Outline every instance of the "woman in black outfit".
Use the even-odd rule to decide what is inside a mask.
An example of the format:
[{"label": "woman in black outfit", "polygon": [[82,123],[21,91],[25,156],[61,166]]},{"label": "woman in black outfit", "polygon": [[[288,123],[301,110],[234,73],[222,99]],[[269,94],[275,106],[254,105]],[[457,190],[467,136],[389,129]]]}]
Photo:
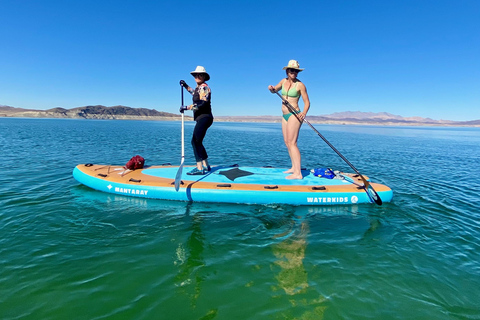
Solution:
[{"label": "woman in black outfit", "polygon": [[190,175],[203,175],[207,173],[211,170],[210,166],[207,161],[208,157],[207,153],[203,145],[203,140],[209,127],[212,125],[214,119],[211,110],[211,90],[206,82],[211,78],[203,66],[197,66],[195,71],[191,72],[197,85],[195,89],[190,88],[182,79],[180,82],[183,87],[187,89],[192,95],[193,104],[181,108],[184,110],[193,110],[194,118],[196,122],[191,142],[196,160],[196,168],[186,174]]}]

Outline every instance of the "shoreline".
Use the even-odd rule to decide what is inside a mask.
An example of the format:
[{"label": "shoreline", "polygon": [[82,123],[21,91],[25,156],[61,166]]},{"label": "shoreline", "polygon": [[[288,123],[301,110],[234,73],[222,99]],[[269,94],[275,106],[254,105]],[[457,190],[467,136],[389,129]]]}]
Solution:
[{"label": "shoreline", "polygon": [[[391,121],[387,120],[383,121],[361,120],[347,119],[349,120],[336,120],[330,119],[320,120],[310,119],[306,118],[311,124],[332,125],[348,125],[371,126],[380,126],[391,127],[395,126],[414,127],[462,127],[479,128],[480,124],[469,124],[462,121],[445,123],[439,122],[431,122],[427,123],[423,122],[405,121]],[[83,120],[110,120],[157,121],[181,121],[181,116],[139,116],[117,115],[91,115],[83,117],[59,116],[48,114],[42,115],[20,114],[10,114],[0,113],[0,118],[48,119]],[[234,117],[216,116],[214,122],[230,123],[228,122],[239,123],[281,123],[282,116],[258,117],[253,116],[249,117],[240,116]],[[185,121],[193,121],[193,117],[189,116],[185,116]]]},{"label": "shoreline", "polygon": [[[57,108],[46,110],[25,109],[0,105],[0,118],[64,119],[123,120],[156,121],[178,121],[182,119],[180,114],[158,111],[154,109],[134,108],[123,106],[119,106],[107,107],[100,105],[80,107],[71,109]],[[313,124],[350,125],[383,126],[402,126],[455,127],[480,127],[480,120],[461,121],[441,120],[435,120],[430,118],[414,117],[404,117],[383,112],[378,113],[364,112],[357,111],[355,112],[345,112],[335,113],[331,115],[311,115],[307,116],[307,120]],[[275,116],[270,115],[252,116],[215,116],[215,121],[219,122],[254,123],[281,123],[282,119],[281,115]],[[185,121],[193,121],[193,115],[185,115]]]}]

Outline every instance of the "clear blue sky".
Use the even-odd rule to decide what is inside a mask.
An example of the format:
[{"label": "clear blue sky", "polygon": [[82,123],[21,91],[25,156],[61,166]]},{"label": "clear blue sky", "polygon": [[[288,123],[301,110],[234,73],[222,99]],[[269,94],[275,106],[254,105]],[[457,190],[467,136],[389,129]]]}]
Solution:
[{"label": "clear blue sky", "polygon": [[32,0],[1,0],[0,5],[0,104],[23,108],[46,109],[57,107],[71,108],[88,105],[123,105],[177,113],[180,105],[180,78],[194,85],[190,72],[198,65],[204,65],[210,74],[214,115],[280,115],[280,99],[267,91],[268,84],[276,84],[285,75],[282,69],[290,59],[296,59],[305,70],[298,77],[306,84],[311,100],[311,116],[345,111],[388,112],[406,117],[418,116],[436,119],[465,120],[480,119],[480,0],[403,0],[227,1],[201,1],[179,0],[172,1]]}]

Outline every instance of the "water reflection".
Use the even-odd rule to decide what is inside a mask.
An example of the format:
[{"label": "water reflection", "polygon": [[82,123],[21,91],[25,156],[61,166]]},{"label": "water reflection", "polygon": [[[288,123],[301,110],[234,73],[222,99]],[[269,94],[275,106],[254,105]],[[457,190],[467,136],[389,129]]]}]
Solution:
[{"label": "water reflection", "polygon": [[[189,300],[192,311],[197,308],[197,303],[201,295],[205,279],[202,272],[206,265],[204,254],[206,245],[205,236],[202,230],[205,216],[197,214],[191,214],[193,203],[191,201],[186,205],[184,219],[185,224],[191,232],[185,242],[179,242],[175,252],[175,256],[174,265],[179,269],[174,279],[178,294],[184,296]],[[204,320],[213,319],[217,316],[218,311],[217,307],[209,310],[202,316],[198,319]]]},{"label": "water reflection", "polygon": [[[296,318],[296,307],[302,307],[300,319],[322,319],[326,308],[324,304],[326,299],[313,288],[313,292],[308,293],[309,286],[308,277],[308,273],[304,265],[305,255],[308,243],[307,239],[310,232],[308,217],[308,210],[292,207],[292,213],[289,220],[283,221],[282,225],[288,227],[281,232],[274,234],[273,238],[278,241],[271,246],[273,254],[276,259],[273,263],[272,269],[275,273],[275,278],[279,284],[271,289],[275,292],[283,291],[286,295],[291,306],[282,316],[289,318]],[[303,311],[306,307],[307,311]]]},{"label": "water reflection", "polygon": [[201,228],[203,217],[199,215],[190,216],[190,212],[192,204],[188,203],[186,207],[185,218],[187,220],[191,233],[184,243],[180,242],[176,248],[174,265],[178,266],[178,272],[175,278],[175,282],[179,292],[189,297],[192,307],[195,307],[201,290],[201,286],[203,281],[199,271],[205,264],[203,255],[205,238]]},{"label": "water reflection", "polygon": [[[307,273],[304,267],[303,262],[307,245],[306,239],[309,229],[308,223],[305,220],[298,223],[295,223],[292,231],[286,239],[272,246],[273,253],[278,260],[274,262],[281,269],[275,278],[279,281],[279,286],[289,295],[293,295],[304,292],[308,286]],[[284,237],[283,233],[274,236],[277,237]]]},{"label": "water reflection", "polygon": [[323,294],[324,288],[318,287],[321,264],[321,259],[313,261],[307,250],[310,243],[310,250],[317,250],[317,257],[322,257],[322,251],[326,259],[330,259],[334,253],[327,250],[323,252],[317,238],[320,232],[327,242],[343,243],[347,241],[368,241],[379,236],[377,232],[382,228],[378,218],[370,218],[367,214],[371,208],[366,206],[336,206],[314,207],[291,207],[285,206],[283,216],[271,216],[263,219],[266,227],[272,230],[271,236],[273,240],[271,247],[274,259],[270,266],[276,283],[270,288],[273,292],[273,298],[284,300],[289,305],[279,312],[278,317],[292,319],[323,319],[326,311],[332,301]]}]

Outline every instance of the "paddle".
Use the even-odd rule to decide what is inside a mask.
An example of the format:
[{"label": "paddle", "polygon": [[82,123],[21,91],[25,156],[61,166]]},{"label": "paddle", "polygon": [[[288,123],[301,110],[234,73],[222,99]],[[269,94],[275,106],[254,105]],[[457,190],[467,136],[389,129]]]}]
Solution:
[{"label": "paddle", "polygon": [[[329,146],[357,173],[361,178],[364,184],[362,187],[373,201],[378,205],[382,205],[383,202],[377,193],[367,180],[360,173],[337,149],[319,132],[316,129],[310,122],[303,118],[303,122],[307,123],[327,144]],[[296,118],[301,121],[297,114],[297,112],[293,106],[280,94],[276,92],[278,96],[282,99],[283,103]]]},{"label": "paddle", "polygon": [[[182,117],[181,130],[181,149],[182,147],[181,156],[181,163],[176,175],[174,184],[175,186],[175,190],[178,192],[180,185],[184,162],[184,113],[182,109],[181,112]],[[183,108],[184,103],[183,88],[182,84],[180,84],[181,88],[181,108]]]}]

